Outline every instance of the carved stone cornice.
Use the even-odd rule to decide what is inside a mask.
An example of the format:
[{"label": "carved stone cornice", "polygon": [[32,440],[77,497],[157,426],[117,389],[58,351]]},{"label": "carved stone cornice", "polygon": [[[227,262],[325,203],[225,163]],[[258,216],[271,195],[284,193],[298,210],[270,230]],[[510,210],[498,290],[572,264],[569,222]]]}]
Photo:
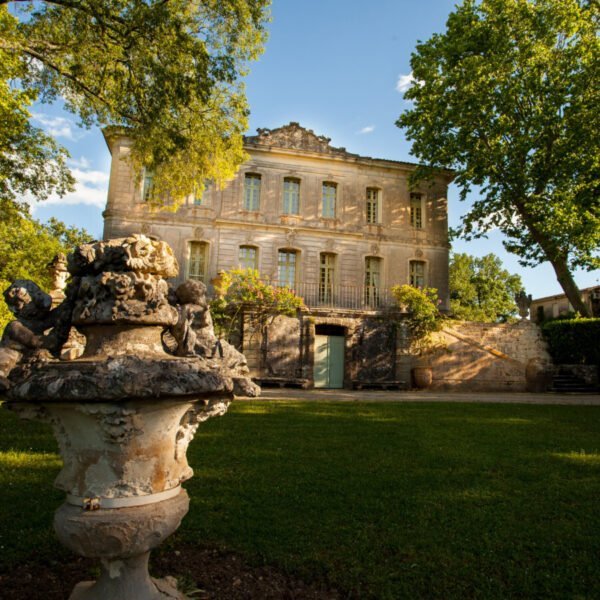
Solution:
[{"label": "carved stone cornice", "polygon": [[305,128],[296,122],[290,122],[289,124],[276,129],[258,128],[256,136],[249,136],[244,139],[247,144],[252,144],[307,151],[325,154],[349,157],[358,157],[358,155],[347,152],[345,148],[337,148],[330,145],[330,139],[325,136],[319,136],[312,131]]}]

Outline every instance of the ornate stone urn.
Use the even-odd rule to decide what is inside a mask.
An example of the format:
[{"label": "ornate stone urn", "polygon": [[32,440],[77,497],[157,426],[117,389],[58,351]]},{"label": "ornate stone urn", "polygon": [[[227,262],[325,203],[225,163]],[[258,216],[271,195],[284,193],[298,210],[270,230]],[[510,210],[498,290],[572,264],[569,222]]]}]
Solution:
[{"label": "ornate stone urn", "polygon": [[[177,263],[168,244],[140,236],[83,245],[67,258],[71,279],[64,301],[57,307],[32,282],[17,281],[4,294],[18,320],[10,324],[0,344],[0,383],[7,399],[6,406],[24,418],[41,420],[52,424],[64,465],[54,484],[66,492],[66,501],[55,513],[54,526],[60,541],[79,555],[100,560],[101,574],[96,582],[80,582],[71,595],[71,600],[111,600],[183,598],[171,580],[155,580],[148,573],[149,552],[177,529],[189,508],[188,494],[180,485],[194,474],[186,459],[186,450],[200,422],[225,413],[234,394],[258,395],[259,390],[249,379],[244,357],[229,345],[215,338],[202,283],[189,281],[172,291],[164,278],[177,276]],[[75,360],[57,360],[73,326],[87,339],[82,355]]]}]

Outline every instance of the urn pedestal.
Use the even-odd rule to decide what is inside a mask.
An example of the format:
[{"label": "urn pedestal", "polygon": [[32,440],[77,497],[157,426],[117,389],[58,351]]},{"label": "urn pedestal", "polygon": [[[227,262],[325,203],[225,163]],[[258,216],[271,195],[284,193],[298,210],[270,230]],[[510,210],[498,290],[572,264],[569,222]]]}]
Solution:
[{"label": "urn pedestal", "polygon": [[[28,298],[33,287],[26,282],[13,283],[9,296],[21,321],[15,331],[28,331],[28,336],[20,335],[19,340],[31,340],[31,348],[20,346],[19,365],[10,368],[7,407],[25,418],[51,423],[64,465],[54,484],[66,493],[66,501],[55,513],[54,526],[60,542],[82,556],[101,561],[101,575],[97,581],[77,584],[70,600],[151,600],[182,598],[170,578],[155,581],[148,573],[148,553],[178,528],[189,507],[189,498],[180,485],[193,475],[185,454],[200,422],[225,413],[233,396],[234,384],[257,395],[256,386],[248,379],[245,358],[228,346],[219,355],[208,351],[214,336],[203,283],[187,281],[171,293],[164,277],[176,277],[178,268],[169,245],[141,236],[83,245],[69,256],[69,271],[73,279],[62,304],[48,314],[50,303],[42,297],[37,309]],[[61,340],[65,340],[74,326],[87,338],[83,355],[75,360],[56,360],[61,354]],[[166,352],[165,334],[175,346],[175,355]]]},{"label": "urn pedestal", "polygon": [[100,560],[101,574],[97,582],[81,582],[72,593],[71,600],[151,600],[184,598],[169,580],[154,580],[148,573],[149,553],[178,528],[189,507],[188,495],[180,484],[194,475],[186,456],[187,447],[200,423],[213,416],[224,414],[230,401],[229,393],[219,393],[210,398],[167,398],[137,400],[127,399],[117,402],[70,402],[10,403],[8,407],[24,418],[40,420],[50,423],[58,442],[64,465],[55,482],[55,486],[66,492],[66,502],[55,512],[54,525],[58,540],[82,557]]}]

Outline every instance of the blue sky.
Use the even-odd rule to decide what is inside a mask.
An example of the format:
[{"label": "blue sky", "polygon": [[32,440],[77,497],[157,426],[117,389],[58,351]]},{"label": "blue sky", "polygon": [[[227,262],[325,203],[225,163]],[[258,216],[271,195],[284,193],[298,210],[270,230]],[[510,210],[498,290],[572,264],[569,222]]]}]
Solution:
[{"label": "blue sky", "polygon": [[[346,147],[349,151],[373,157],[413,161],[402,131],[393,124],[407,106],[400,89],[410,72],[409,60],[416,43],[444,30],[446,19],[455,4],[455,0],[300,0],[273,0],[269,39],[263,56],[252,66],[246,84],[251,113],[249,134],[259,127],[274,128],[293,121],[331,138],[333,145]],[[44,220],[53,215],[70,224],[84,227],[97,237],[102,235],[102,212],[107,190],[110,156],[100,131],[77,128],[74,117],[55,106],[38,105],[34,110],[36,123],[55,135],[71,151],[74,173],[78,180],[77,191],[64,200],[54,199],[34,208],[35,216]],[[516,257],[503,251],[501,234],[492,233],[488,239],[471,242],[454,241],[453,249],[479,256],[493,251],[501,257],[507,269],[520,274],[528,293],[536,297],[562,292],[548,263],[530,270],[519,266]],[[467,207],[458,200],[457,188],[451,187],[449,193],[449,225],[456,225]],[[581,288],[600,284],[600,271],[590,273],[578,272],[575,279]]]}]

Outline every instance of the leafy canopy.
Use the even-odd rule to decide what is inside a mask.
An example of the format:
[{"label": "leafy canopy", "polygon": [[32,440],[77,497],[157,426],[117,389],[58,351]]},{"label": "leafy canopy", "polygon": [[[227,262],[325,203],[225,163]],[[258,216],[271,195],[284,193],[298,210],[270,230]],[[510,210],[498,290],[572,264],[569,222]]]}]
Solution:
[{"label": "leafy canopy", "polygon": [[[219,182],[231,178],[244,158],[242,135],[247,128],[248,109],[241,78],[246,73],[248,62],[259,57],[264,40],[269,0],[81,0],[54,0],[18,4],[17,17],[10,16],[5,6],[0,6],[4,28],[10,35],[3,36],[0,49],[16,59],[15,72],[3,75],[3,80],[17,78],[28,100],[37,96],[45,102],[61,97],[67,109],[79,116],[83,124],[124,128],[134,141],[131,159],[139,175],[145,166],[154,173],[153,200],[167,197],[173,202],[202,189],[207,178]],[[16,107],[8,115],[12,122],[26,117]]]},{"label": "leafy canopy", "polygon": [[502,261],[492,253],[479,258],[463,253],[453,253],[450,258],[449,271],[450,305],[453,316],[459,319],[470,321],[491,322],[506,322],[514,319],[519,312],[514,298],[523,288],[520,276],[511,274],[507,270],[502,268]]},{"label": "leafy canopy", "polygon": [[15,279],[31,279],[47,292],[52,280],[47,265],[56,254],[61,253],[68,254],[75,246],[92,241],[92,237],[84,230],[66,226],[65,224],[53,218],[48,223],[44,224],[32,218],[25,212],[17,208],[13,202],[7,199],[0,199],[0,332],[4,329],[5,325],[14,318],[8,309],[1,294]]},{"label": "leafy canopy", "polygon": [[506,248],[520,257],[521,264],[531,266],[549,260],[574,307],[579,293],[568,270],[577,267],[589,269],[600,267],[600,85],[600,37],[598,33],[600,5],[597,1],[567,0],[466,0],[448,18],[446,32],[417,45],[411,61],[415,83],[404,96],[414,104],[396,122],[413,142],[412,152],[428,165],[418,173],[423,177],[433,168],[452,168],[463,200],[474,185],[482,190],[463,219],[458,233],[470,240],[498,227],[507,237]]}]

